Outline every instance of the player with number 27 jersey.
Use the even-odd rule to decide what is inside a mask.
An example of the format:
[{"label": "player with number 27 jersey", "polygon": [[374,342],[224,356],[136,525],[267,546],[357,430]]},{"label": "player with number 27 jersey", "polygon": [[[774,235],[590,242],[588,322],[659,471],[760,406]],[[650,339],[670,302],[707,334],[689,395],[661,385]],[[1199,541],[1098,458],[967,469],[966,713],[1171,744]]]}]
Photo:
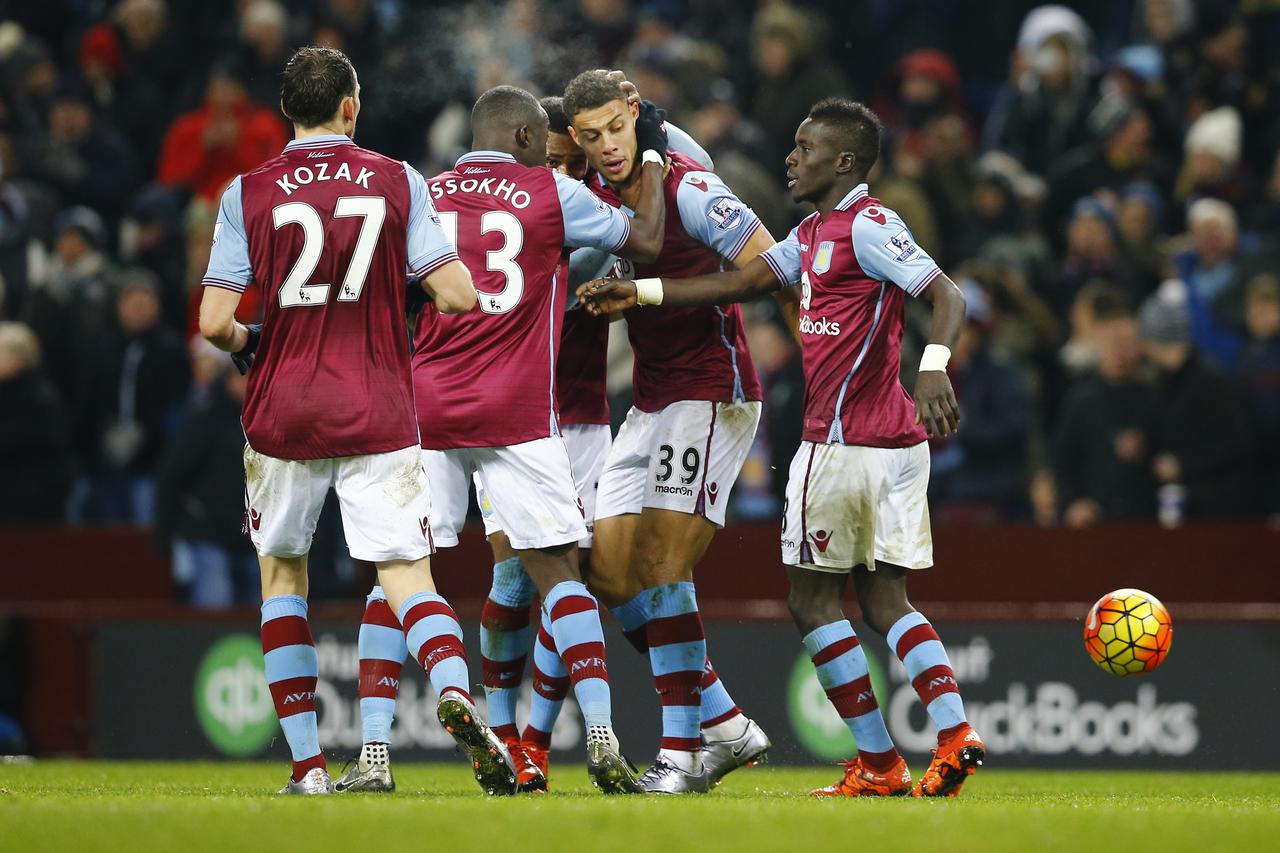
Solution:
[{"label": "player with number 27 jersey", "polygon": [[309,137],[288,143],[283,153],[233,181],[222,198],[205,285],[242,292],[254,280],[267,289],[262,338],[248,382],[242,423],[250,446],[257,451],[281,459],[335,458],[399,450],[417,443],[408,347],[403,338],[403,283],[406,275],[424,276],[459,256],[442,230],[421,175],[407,165],[361,148],[343,135]]}]

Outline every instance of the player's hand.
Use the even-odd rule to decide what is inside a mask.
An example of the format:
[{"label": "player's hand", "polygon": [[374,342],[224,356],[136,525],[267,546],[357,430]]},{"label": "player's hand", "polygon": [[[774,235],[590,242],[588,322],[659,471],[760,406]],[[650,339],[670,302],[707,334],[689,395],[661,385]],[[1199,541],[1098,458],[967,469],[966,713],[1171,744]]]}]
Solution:
[{"label": "player's hand", "polygon": [[608,76],[619,83],[626,97],[627,103],[637,105],[641,104],[641,97],[636,86],[632,81],[628,80],[624,71],[620,70],[613,70],[608,72]]},{"label": "player's hand", "polygon": [[246,326],[248,333],[247,342],[242,349],[231,354],[231,360],[241,375],[246,375],[254,362],[254,355],[260,341],[262,324],[250,324]]},{"label": "player's hand", "polygon": [[936,438],[946,437],[957,432],[960,420],[960,410],[948,376],[944,371],[936,370],[919,371],[914,395],[916,415],[914,423],[923,424],[929,437]]},{"label": "player's hand", "polygon": [[406,281],[405,298],[405,309],[407,313],[415,313],[419,311],[432,301],[431,297],[423,286],[421,279],[411,278]]},{"label": "player's hand", "polygon": [[668,137],[665,125],[666,111],[658,108],[652,101],[642,101],[635,126],[638,154],[648,150],[656,151],[666,160],[668,145]]},{"label": "player's hand", "polygon": [[603,316],[636,306],[637,292],[634,281],[614,278],[605,278],[585,283],[578,288],[577,297],[592,316]]}]

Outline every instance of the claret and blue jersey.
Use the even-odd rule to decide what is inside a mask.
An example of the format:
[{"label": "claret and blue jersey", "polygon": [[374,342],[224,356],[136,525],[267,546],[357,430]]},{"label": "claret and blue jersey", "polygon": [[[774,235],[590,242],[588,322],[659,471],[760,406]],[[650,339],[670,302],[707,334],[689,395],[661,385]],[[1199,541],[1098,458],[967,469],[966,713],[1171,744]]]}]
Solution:
[{"label": "claret and blue jersey", "polygon": [[417,443],[408,353],[403,330],[403,285],[406,275],[424,276],[458,257],[453,241],[444,232],[421,175],[406,164],[358,147],[343,134],[294,139],[281,154],[231,182],[221,200],[205,285],[241,292],[252,282],[263,288],[265,311],[262,338],[248,381],[243,417],[248,444],[259,452],[281,459],[334,458],[397,450]]},{"label": "claret and blue jersey", "polygon": [[918,244],[899,216],[870,196],[865,182],[854,188],[826,218],[813,213],[762,256],[784,286],[802,287],[800,324],[805,379],[804,440],[825,443],[882,447],[907,447],[926,440],[924,429],[915,423],[914,404],[899,380],[905,294],[919,296],[942,271]]}]

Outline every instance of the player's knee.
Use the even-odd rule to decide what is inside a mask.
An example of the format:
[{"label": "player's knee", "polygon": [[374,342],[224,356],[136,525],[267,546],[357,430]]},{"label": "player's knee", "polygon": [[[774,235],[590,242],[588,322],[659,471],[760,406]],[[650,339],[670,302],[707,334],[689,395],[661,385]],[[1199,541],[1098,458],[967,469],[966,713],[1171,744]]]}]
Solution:
[{"label": "player's knee", "polygon": [[862,619],[870,629],[881,635],[886,635],[892,626],[904,615],[913,609],[904,595],[881,594],[877,595],[871,595],[861,602]]},{"label": "player's knee", "polygon": [[787,603],[793,620],[802,635],[806,635],[822,626],[840,620],[841,616],[838,602],[833,606],[831,602],[818,598],[810,591],[797,588],[793,586],[789,593]]}]

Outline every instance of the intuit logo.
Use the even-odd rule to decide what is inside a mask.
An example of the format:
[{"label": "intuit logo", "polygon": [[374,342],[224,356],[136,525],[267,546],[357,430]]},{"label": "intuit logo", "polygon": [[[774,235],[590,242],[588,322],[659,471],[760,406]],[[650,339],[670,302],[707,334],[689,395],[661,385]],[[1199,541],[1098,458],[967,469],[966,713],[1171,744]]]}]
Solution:
[{"label": "intuit logo", "polygon": [[801,333],[805,334],[825,336],[836,336],[840,334],[841,328],[840,323],[829,321],[824,317],[815,321],[807,315],[802,317],[799,323],[799,328]]}]

